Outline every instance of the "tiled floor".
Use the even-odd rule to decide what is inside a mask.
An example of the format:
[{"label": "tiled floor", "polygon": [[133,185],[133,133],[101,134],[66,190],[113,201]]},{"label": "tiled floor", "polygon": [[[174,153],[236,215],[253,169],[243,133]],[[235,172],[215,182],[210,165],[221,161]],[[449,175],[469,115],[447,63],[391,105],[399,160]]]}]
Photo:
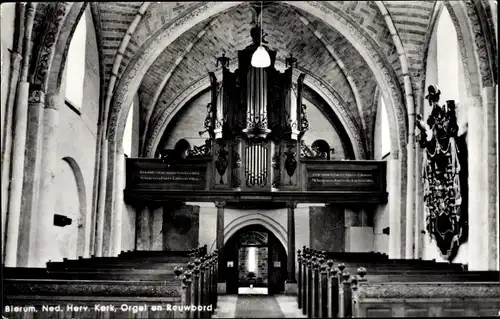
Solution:
[{"label": "tiled floor", "polygon": [[282,295],[269,296],[267,295],[255,295],[251,296],[245,295],[220,295],[218,299],[218,308],[215,312],[213,318],[257,318],[261,317],[272,318],[306,318],[297,307],[296,296]]}]

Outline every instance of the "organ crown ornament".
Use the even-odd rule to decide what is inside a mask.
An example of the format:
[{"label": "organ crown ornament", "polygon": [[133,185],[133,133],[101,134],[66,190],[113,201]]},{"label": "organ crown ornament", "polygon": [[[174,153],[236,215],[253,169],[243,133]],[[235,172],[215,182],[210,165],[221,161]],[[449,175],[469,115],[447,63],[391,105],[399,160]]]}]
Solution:
[{"label": "organ crown ornament", "polygon": [[446,105],[439,105],[440,96],[441,92],[437,86],[432,85],[428,87],[427,98],[431,111],[425,123],[422,116],[418,115],[416,124],[420,131],[419,145],[424,149],[423,156],[423,173],[424,195],[427,229],[430,235],[436,242],[442,256],[450,261],[454,258],[463,239],[464,225],[461,214],[462,199],[459,174],[461,169],[458,155],[459,151],[457,144],[458,126],[457,122],[455,102],[451,100],[446,101]]}]

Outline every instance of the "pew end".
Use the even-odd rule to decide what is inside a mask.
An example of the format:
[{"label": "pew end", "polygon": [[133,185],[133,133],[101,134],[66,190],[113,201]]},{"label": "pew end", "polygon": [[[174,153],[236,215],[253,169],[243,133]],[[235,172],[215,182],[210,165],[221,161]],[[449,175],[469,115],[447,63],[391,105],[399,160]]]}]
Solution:
[{"label": "pew end", "polygon": [[406,282],[372,283],[364,281],[357,283],[352,293],[352,317],[412,317],[416,316],[433,317],[479,316],[497,316],[500,309],[500,286],[498,282]]}]

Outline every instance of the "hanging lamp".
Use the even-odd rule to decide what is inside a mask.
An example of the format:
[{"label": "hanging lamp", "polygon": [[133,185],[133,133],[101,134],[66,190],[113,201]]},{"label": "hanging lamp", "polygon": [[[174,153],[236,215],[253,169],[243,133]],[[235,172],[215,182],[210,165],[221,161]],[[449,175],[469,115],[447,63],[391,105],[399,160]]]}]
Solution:
[{"label": "hanging lamp", "polygon": [[263,28],[263,10],[262,1],[259,3],[261,4],[260,19],[260,39],[259,46],[255,52],[253,53],[251,61],[251,65],[256,68],[265,68],[270,66],[271,64],[271,60],[269,54],[266,49],[262,46]]}]

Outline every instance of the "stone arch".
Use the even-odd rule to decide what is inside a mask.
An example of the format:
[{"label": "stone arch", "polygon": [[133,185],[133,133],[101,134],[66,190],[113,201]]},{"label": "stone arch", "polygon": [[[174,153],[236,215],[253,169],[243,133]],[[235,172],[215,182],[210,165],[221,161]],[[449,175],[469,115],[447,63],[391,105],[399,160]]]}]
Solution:
[{"label": "stone arch", "polygon": [[[367,153],[364,147],[361,133],[353,120],[349,116],[345,104],[338,95],[320,81],[311,76],[306,76],[304,83],[322,97],[326,103],[330,106],[337,116],[348,136],[356,159],[365,159]],[[209,77],[207,75],[175,98],[171,105],[173,109],[170,113],[164,111],[161,117],[153,127],[152,131],[147,137],[144,149],[142,154],[147,157],[153,157],[158,147],[161,137],[161,133],[164,132],[167,126],[184,105],[190,101],[201,92],[209,88],[210,84]],[[293,78],[296,80],[300,71],[294,70]],[[220,79],[220,69],[215,75]],[[275,64],[279,67],[280,63]]]},{"label": "stone arch", "polygon": [[[447,9],[451,17],[456,30],[466,83],[467,92],[469,96],[473,96],[481,99],[481,89],[496,84],[496,77],[495,68],[496,58],[491,56],[495,54],[488,48],[487,43],[495,43],[494,38],[489,34],[485,34],[483,30],[485,27],[481,25],[480,12],[480,8],[469,1],[452,2],[437,2],[435,8],[431,22],[430,31],[427,38],[425,47],[423,52],[427,57],[433,34],[436,32],[435,26],[442,10]],[[422,74],[421,83],[425,83],[425,74]],[[424,59],[424,71],[426,66],[426,59]]]},{"label": "stone arch", "polygon": [[[288,246],[287,233],[286,229],[282,225],[272,218],[263,214],[259,213],[251,213],[239,217],[229,223],[224,229],[224,245],[227,241],[227,240],[241,229],[247,226],[254,225],[261,225],[271,231],[281,243],[285,249],[285,251],[288,255]],[[214,251],[216,242],[214,241],[210,247],[210,251]]]},{"label": "stone arch", "polygon": [[[337,9],[318,2],[285,2],[285,3],[310,13],[335,28],[352,43],[369,65],[383,92],[384,97],[387,102],[390,115],[391,127],[398,129],[391,132],[394,152],[391,152],[395,158],[399,158],[399,151],[405,148],[407,136],[407,119],[404,98],[398,81],[394,71],[383,54],[362,28],[358,26],[348,16]],[[107,134],[108,140],[114,143],[119,143],[123,132],[125,120],[123,114],[128,112],[122,109],[129,107],[132,96],[137,90],[147,69],[159,55],[158,48],[164,47],[172,42],[192,26],[232,7],[239,5],[242,2],[219,3],[206,3],[195,9],[182,18],[156,32],[146,43],[142,50],[142,54],[135,57],[129,65],[118,83],[110,120]]]},{"label": "stone arch", "polygon": [[[282,1],[287,4],[309,13],[334,28],[349,41],[367,63],[374,76],[386,103],[391,130],[391,157],[397,161],[397,176],[394,187],[397,192],[397,197],[402,198],[399,202],[402,211],[406,210],[407,178],[407,160],[406,147],[408,136],[408,119],[404,95],[396,74],[389,61],[380,48],[364,29],[346,14],[324,2],[304,2]],[[103,183],[107,181],[105,193],[110,196],[106,203],[106,213],[112,213],[113,201],[114,177],[117,173],[115,164],[116,152],[121,146],[128,110],[144,76],[148,69],[159,55],[162,49],[169,45],[193,26],[237,5],[242,2],[205,2],[172,23],[163,26],[148,39],[127,66],[117,84],[109,114],[110,118],[108,124],[105,128],[105,148],[110,151],[102,158],[107,163],[102,165],[106,170],[107,177]],[[404,225],[402,226],[401,237],[405,237]],[[402,217],[400,221],[403,225],[406,219]],[[100,196],[107,196],[101,193]]]},{"label": "stone arch", "polygon": [[71,157],[64,157],[62,160],[68,163],[73,172],[77,187],[78,192],[79,206],[78,235],[77,233],[77,256],[82,256],[86,255],[89,246],[86,239],[87,231],[88,226],[86,221],[87,217],[87,194],[83,175],[81,170],[77,162]]},{"label": "stone arch", "polygon": [[[458,46],[464,72],[466,90],[468,96],[474,96],[480,99],[481,93],[481,76],[479,70],[479,62],[476,57],[473,36],[470,31],[467,15],[463,6],[462,2],[453,3],[445,3],[437,2],[435,6],[430,26],[430,29],[423,52],[426,58],[428,56],[431,43],[437,31],[437,23],[441,14],[442,10],[448,10],[457,34]],[[421,85],[421,91],[419,95],[423,101],[425,94],[425,85],[427,73],[423,72],[420,79]],[[423,70],[427,70],[427,59],[423,59],[424,63]],[[424,105],[422,100],[420,105]]]},{"label": "stone arch", "polygon": [[42,34],[36,35],[44,38],[39,47],[37,52],[33,52],[33,57],[32,61],[33,67],[32,82],[33,86],[33,90],[38,90],[47,93],[57,93],[60,86],[66,57],[70,42],[78,21],[85,9],[86,3],[72,3],[59,2],[52,4],[54,13],[52,19],[45,20]]},{"label": "stone arch", "polygon": [[70,44],[77,25],[86,9],[87,8],[86,3],[77,3],[71,7],[59,33],[58,38],[55,44],[54,49],[53,57],[49,72],[47,94],[57,94],[59,91],[64,73],[66,64],[66,60]]}]

